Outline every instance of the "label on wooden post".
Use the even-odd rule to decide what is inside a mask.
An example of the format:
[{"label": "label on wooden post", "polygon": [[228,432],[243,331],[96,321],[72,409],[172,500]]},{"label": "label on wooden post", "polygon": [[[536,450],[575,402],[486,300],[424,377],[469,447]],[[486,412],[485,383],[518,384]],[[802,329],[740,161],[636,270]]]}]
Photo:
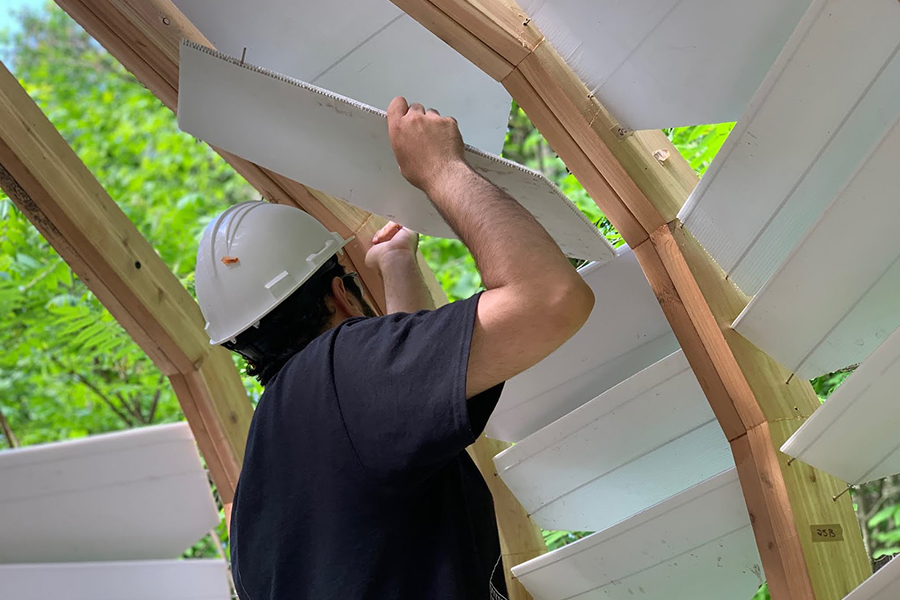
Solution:
[{"label": "label on wooden post", "polygon": [[813,542],[832,542],[843,541],[843,530],[841,524],[825,524],[823,525],[811,525],[810,527],[812,539]]}]

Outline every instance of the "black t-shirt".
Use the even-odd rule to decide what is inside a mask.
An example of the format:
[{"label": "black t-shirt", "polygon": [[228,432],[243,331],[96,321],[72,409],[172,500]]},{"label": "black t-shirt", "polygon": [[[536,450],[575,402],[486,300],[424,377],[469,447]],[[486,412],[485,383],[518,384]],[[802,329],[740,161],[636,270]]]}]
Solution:
[{"label": "black t-shirt", "polygon": [[[465,391],[467,364],[478,296],[431,311],[347,321],[319,337],[287,363],[263,394],[253,419],[232,512],[231,547],[234,580],[240,600],[489,599],[489,582],[501,553],[490,491],[464,448],[477,439],[498,399],[502,385],[466,402]],[[496,568],[495,585],[502,589],[502,567]]]}]

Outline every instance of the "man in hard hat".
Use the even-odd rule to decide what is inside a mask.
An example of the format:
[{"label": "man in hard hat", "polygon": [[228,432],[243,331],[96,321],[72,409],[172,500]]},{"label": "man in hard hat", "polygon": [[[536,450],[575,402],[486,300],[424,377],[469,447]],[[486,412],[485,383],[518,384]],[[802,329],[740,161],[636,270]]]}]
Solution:
[{"label": "man in hard hat", "polygon": [[465,160],[463,143],[455,121],[396,97],[387,111],[390,139],[401,172],[410,183],[423,191],[473,254],[487,291],[435,310],[416,261],[417,234],[392,223],[377,233],[365,262],[383,276],[388,314],[374,318],[354,274],[345,272],[336,257],[346,242],[298,209],[259,202],[244,203],[228,209],[206,229],[198,254],[196,289],[212,341],[242,354],[265,388],[251,426],[231,521],[231,560],[237,594],[244,600],[305,599],[488,599],[504,588],[497,529],[489,489],[464,449],[480,435],[506,381],[547,356],[580,329],[593,307],[593,294],[540,224],[512,198],[472,170]]}]

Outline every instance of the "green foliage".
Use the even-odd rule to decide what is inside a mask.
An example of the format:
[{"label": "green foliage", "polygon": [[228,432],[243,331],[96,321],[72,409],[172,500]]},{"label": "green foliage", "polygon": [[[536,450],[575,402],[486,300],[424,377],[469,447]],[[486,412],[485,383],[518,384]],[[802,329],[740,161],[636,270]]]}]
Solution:
[{"label": "green foliage", "polygon": [[734,123],[721,123],[723,124],[702,125],[669,129],[663,130],[694,171],[699,175],[703,175],[733,128]]}]

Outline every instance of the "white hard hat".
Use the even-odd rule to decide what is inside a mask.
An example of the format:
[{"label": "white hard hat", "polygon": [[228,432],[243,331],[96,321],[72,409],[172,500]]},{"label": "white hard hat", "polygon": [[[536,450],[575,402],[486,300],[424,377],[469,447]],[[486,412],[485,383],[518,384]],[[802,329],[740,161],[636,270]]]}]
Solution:
[{"label": "white hard hat", "polygon": [[336,233],[330,232],[314,218],[297,208],[260,201],[249,201],[232,206],[216,218],[206,229],[198,250],[195,279],[197,296],[212,345],[235,340],[238,335],[255,325],[309,279],[318,269],[349,242]]}]

